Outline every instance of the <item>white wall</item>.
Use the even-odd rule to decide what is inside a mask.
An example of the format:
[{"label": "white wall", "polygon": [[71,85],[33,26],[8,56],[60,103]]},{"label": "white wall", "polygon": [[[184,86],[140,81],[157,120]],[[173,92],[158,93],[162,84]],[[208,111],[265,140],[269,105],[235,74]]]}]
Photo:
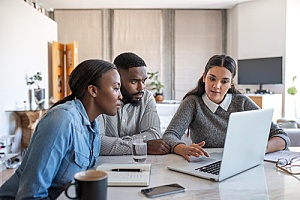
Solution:
[{"label": "white wall", "polygon": [[[22,0],[2,0],[0,3],[0,26],[1,28],[0,35],[0,92],[1,96],[0,101],[0,135],[4,135],[8,134],[9,123],[7,110],[13,110],[23,105],[23,101],[27,101],[27,107],[29,107],[28,102],[28,87],[26,83],[26,76],[31,76],[38,71],[41,71],[43,75],[42,87],[46,88],[46,104],[48,104],[48,94],[49,90],[48,83],[48,71],[49,63],[51,60],[51,47],[49,51],[49,44],[51,44],[53,40],[57,41],[57,23],[37,11]],[[36,107],[33,103],[34,108]]]},{"label": "white wall", "polygon": [[57,23],[58,29],[58,42],[64,44],[68,44],[74,41],[78,42],[78,64],[87,59],[91,59],[98,58],[103,54],[103,42],[101,39],[95,40],[95,38],[102,38],[103,31],[102,28],[102,10],[55,10],[54,18]]},{"label": "white wall", "polygon": [[222,25],[222,12],[219,10],[176,10],[175,13],[174,49],[175,75],[174,79],[175,81],[175,100],[182,100],[185,94],[196,86],[199,79],[204,71],[205,66],[210,57],[216,54],[222,54],[222,38],[223,32]]},{"label": "white wall", "polygon": [[[283,74],[285,74],[285,69],[286,51],[285,53],[286,45],[286,0],[259,0],[261,1],[256,1],[240,4],[228,11],[228,54],[233,56],[237,59],[283,56]],[[283,98],[285,98],[285,84],[278,84],[276,85],[263,85],[263,89],[268,89],[276,93],[283,94]],[[257,85],[238,85],[238,88],[251,88],[251,92],[257,90],[259,86]],[[285,111],[289,105],[284,103],[283,111]],[[285,75],[283,78],[283,83],[285,83]]]},{"label": "white wall", "polygon": [[[300,65],[299,58],[300,54],[299,50],[300,44],[300,28],[299,24],[300,14],[299,10],[300,8],[300,0],[287,0],[286,33],[286,61],[285,66],[286,64],[285,78],[286,82],[285,87],[285,91],[292,86],[292,77],[297,76],[296,88],[298,89],[298,93],[295,95],[295,99],[297,107],[298,119],[300,116]],[[291,117],[295,116],[294,101],[294,97],[286,93],[286,116],[291,116]]]}]

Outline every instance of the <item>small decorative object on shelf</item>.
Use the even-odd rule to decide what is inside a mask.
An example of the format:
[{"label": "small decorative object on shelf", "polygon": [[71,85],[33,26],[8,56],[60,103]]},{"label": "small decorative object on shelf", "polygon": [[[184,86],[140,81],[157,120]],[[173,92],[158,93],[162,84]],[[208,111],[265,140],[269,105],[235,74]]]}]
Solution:
[{"label": "small decorative object on shelf", "polygon": [[150,86],[150,90],[156,90],[155,94],[154,97],[155,95],[155,100],[158,102],[162,102],[164,100],[163,91],[162,93],[162,88],[164,88],[164,86],[158,79],[158,73],[160,72],[148,72],[148,77],[150,81],[151,79]]},{"label": "small decorative object on shelf", "polygon": [[41,12],[41,13],[46,15],[46,10],[45,8],[39,1],[35,0],[25,0],[23,1],[29,4],[29,5],[33,7],[40,12]]},{"label": "small decorative object on shelf", "polygon": [[[36,74],[31,77],[30,76],[27,82],[27,85],[32,85],[34,84],[38,87],[34,89],[34,98],[35,102],[38,106],[38,108],[36,108],[41,110],[44,109],[45,97],[45,89],[40,87],[39,83],[42,81],[42,74],[41,72],[37,72]],[[31,105],[31,96],[29,97],[30,101],[30,107]],[[29,92],[30,94],[28,95],[31,95],[31,92]]]}]

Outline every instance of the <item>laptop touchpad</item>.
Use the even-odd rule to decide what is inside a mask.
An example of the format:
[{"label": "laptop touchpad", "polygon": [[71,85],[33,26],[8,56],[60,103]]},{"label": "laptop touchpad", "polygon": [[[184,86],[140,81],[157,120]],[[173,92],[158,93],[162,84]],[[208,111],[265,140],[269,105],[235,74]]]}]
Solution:
[{"label": "laptop touchpad", "polygon": [[190,162],[192,163],[205,164],[210,163],[216,161],[216,159],[210,157],[200,156],[202,157],[197,157],[191,156],[190,159],[191,159]]}]

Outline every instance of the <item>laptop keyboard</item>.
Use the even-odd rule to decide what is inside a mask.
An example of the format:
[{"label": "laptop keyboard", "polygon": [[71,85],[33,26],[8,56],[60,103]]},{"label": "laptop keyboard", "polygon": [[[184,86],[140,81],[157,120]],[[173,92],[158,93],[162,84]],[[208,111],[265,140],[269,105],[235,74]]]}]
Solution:
[{"label": "laptop keyboard", "polygon": [[199,168],[194,169],[200,171],[213,174],[218,175],[219,175],[221,163],[221,161],[220,161],[204,166],[203,166]]}]

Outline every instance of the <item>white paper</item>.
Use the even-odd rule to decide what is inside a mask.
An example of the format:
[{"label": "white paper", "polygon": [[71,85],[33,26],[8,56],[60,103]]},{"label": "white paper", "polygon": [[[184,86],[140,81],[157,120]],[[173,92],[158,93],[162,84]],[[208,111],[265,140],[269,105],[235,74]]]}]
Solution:
[{"label": "white paper", "polygon": [[292,159],[294,157],[298,157],[300,156],[300,152],[290,151],[286,150],[282,150],[280,151],[269,153],[267,153],[264,158],[265,161],[277,162],[279,160],[277,159],[284,158],[288,160],[288,161]]}]

